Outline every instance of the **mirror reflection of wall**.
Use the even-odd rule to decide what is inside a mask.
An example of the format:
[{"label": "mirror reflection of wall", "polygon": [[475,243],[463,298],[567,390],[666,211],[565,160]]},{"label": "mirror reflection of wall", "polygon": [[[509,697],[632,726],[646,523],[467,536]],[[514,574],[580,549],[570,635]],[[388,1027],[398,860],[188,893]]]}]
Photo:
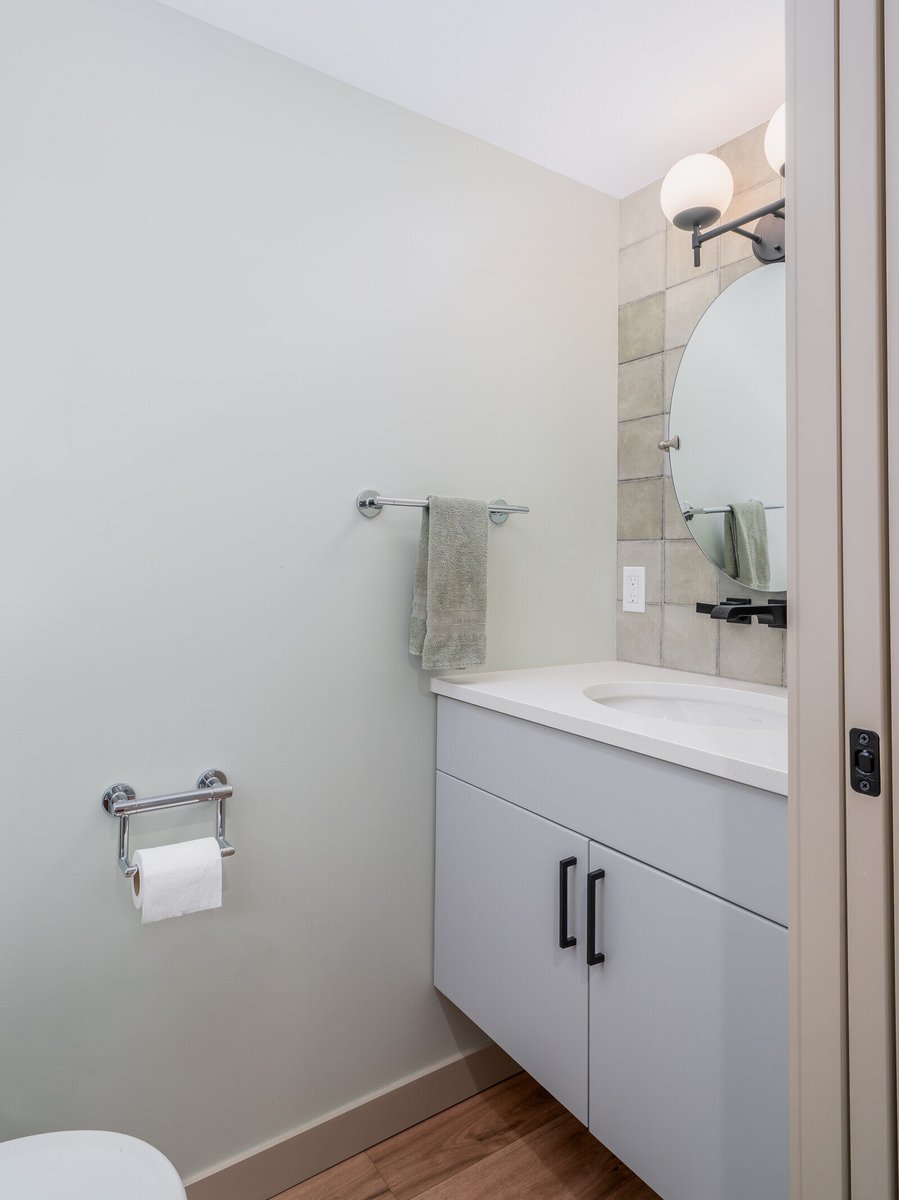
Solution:
[{"label": "mirror reflection of wall", "polygon": [[[678,501],[694,540],[717,567],[746,586],[767,591],[784,591],[787,583],[786,536],[786,368],[785,267],[772,264],[743,275],[718,296],[701,319],[687,345],[678,372],[671,405],[669,436],[679,438],[679,448],[670,450],[671,472]],[[757,568],[764,555],[766,541],[768,570]]]}]

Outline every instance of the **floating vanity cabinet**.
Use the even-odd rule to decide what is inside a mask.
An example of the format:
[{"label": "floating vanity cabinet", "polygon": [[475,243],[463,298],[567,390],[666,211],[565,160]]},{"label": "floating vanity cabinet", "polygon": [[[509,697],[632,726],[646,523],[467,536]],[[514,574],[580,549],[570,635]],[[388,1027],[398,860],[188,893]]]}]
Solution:
[{"label": "floating vanity cabinet", "polygon": [[596,945],[606,955],[603,963],[591,970],[590,983],[590,1131],[667,1200],[786,1200],[788,1119],[787,932],[784,928],[603,846],[590,843],[590,869],[605,871],[597,887]]},{"label": "floating vanity cabinet", "polygon": [[786,803],[783,797],[443,697],[439,701],[436,851],[435,984],[665,1200],[788,1200],[787,929],[775,917],[786,913]]},{"label": "floating vanity cabinet", "polygon": [[[522,1064],[585,1125],[588,1121],[588,997],[586,960],[575,944],[561,948],[560,920],[565,931],[584,930],[585,883],[588,855],[588,839],[441,773],[437,785],[437,844],[435,985]],[[560,905],[560,882],[565,891]]]}]

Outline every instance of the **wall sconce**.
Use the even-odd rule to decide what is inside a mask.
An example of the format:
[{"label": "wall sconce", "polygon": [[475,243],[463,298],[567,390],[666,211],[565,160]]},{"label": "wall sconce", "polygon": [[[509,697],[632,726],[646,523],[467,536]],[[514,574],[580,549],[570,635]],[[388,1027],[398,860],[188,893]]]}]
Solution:
[{"label": "wall sconce", "polygon": [[766,157],[773,171],[783,177],[785,173],[786,147],[786,132],[785,103],[775,113],[771,119],[767,128],[764,141],[764,146]]},{"label": "wall sconce", "polygon": [[[660,199],[665,216],[677,228],[691,230],[695,267],[701,266],[701,245],[723,234],[733,232],[752,241],[755,257],[764,264],[784,261],[784,224],[785,200],[781,199],[724,224],[709,229],[726,211],[733,197],[733,180],[730,170],[722,160],[710,154],[695,154],[682,159],[671,168],[663,181]],[[781,106],[769,122],[765,137],[765,152],[772,169],[782,177],[785,173],[785,106]],[[752,230],[744,228],[752,222],[757,222]]]}]

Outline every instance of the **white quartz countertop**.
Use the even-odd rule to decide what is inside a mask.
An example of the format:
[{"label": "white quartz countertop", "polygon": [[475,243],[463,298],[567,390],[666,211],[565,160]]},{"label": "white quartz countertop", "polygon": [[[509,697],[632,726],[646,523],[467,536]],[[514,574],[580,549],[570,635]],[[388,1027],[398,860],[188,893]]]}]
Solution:
[{"label": "white quartz countertop", "polygon": [[787,699],[785,689],[630,663],[611,661],[486,673],[458,673],[431,679],[431,689],[437,694],[776,793],[787,795],[787,729],[739,728],[697,725],[620,711],[589,699],[584,690],[602,684],[642,683],[683,684]]}]

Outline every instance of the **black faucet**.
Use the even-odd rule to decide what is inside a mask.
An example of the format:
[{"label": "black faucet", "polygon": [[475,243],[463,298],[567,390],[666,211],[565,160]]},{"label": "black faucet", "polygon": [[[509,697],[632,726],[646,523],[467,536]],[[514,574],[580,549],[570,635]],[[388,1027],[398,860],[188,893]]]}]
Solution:
[{"label": "black faucet", "polygon": [[696,609],[697,613],[709,615],[713,619],[724,620],[729,623],[751,624],[754,616],[760,625],[765,625],[774,628],[786,628],[787,622],[786,599],[769,599],[766,604],[753,604],[749,598],[729,598],[724,601],[713,604],[697,602]]}]

